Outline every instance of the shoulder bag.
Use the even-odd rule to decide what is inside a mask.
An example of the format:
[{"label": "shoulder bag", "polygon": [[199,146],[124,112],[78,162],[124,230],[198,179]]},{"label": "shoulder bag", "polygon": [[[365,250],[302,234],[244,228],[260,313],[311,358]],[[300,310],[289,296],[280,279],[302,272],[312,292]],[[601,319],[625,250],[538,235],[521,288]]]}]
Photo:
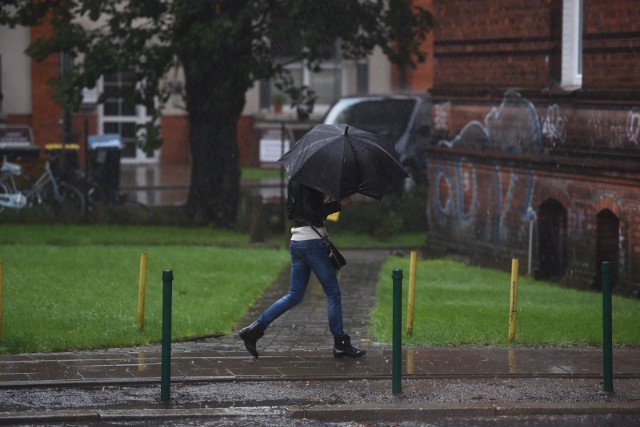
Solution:
[{"label": "shoulder bag", "polygon": [[328,236],[322,236],[316,228],[312,226],[313,230],[321,237],[327,247],[329,258],[332,264],[336,270],[339,270],[347,263],[344,257],[339,251],[335,245],[331,242]]}]

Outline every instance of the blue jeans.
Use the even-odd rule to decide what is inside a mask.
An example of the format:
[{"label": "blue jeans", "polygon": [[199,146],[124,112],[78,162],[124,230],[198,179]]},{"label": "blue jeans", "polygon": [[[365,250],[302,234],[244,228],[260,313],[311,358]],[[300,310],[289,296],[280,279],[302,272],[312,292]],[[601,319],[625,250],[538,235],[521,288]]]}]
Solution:
[{"label": "blue jeans", "polygon": [[341,294],[336,271],[329,260],[328,253],[324,242],[320,238],[300,241],[290,241],[291,265],[290,289],[287,294],[272,304],[257,321],[265,327],[287,311],[303,301],[307,286],[309,282],[311,271],[313,271],[321,284],[327,299],[328,321],[332,335],[339,338],[344,336],[341,302]]}]

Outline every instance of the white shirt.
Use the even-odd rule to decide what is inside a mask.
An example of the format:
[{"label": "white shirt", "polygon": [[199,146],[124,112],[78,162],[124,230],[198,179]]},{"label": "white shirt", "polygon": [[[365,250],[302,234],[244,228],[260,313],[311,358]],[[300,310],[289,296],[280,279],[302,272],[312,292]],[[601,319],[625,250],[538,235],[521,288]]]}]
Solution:
[{"label": "white shirt", "polygon": [[319,232],[324,238],[327,234],[325,227],[315,228],[318,232],[318,233],[310,226],[304,226],[300,227],[294,227],[290,229],[292,234],[291,239],[293,241],[299,241],[315,239],[319,239],[321,238],[318,234]]}]

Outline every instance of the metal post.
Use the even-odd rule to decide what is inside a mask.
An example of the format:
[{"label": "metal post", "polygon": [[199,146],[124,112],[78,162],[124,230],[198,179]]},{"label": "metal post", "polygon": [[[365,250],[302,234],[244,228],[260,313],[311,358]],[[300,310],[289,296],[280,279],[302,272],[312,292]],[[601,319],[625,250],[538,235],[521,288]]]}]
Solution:
[{"label": "metal post", "polygon": [[602,280],[603,314],[603,387],[605,392],[613,393],[612,355],[612,293],[610,279],[611,267],[611,263],[604,261],[601,266]]},{"label": "metal post", "polygon": [[172,288],[173,274],[172,270],[163,270],[163,309],[162,332],[162,353],[161,376],[161,402],[168,402],[170,398],[171,355],[171,319],[172,297]]},{"label": "metal post", "polygon": [[4,274],[3,263],[4,262],[0,261],[0,340],[2,339],[3,333],[3,278]]},{"label": "metal post", "polygon": [[402,270],[396,269],[392,273],[393,281],[393,306],[392,361],[392,394],[397,395],[402,393],[401,380],[402,332],[402,282],[403,274]]}]

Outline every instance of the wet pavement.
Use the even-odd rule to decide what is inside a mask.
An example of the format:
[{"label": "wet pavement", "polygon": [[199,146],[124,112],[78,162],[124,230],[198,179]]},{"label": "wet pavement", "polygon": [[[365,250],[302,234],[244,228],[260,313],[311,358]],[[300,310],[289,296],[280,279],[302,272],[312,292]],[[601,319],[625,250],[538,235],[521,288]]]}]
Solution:
[{"label": "wet pavement", "polygon": [[[120,420],[147,420],[154,417],[191,417],[228,419],[236,416],[245,421],[251,411],[260,411],[258,418],[275,416],[274,411],[283,419],[303,418],[335,422],[353,420],[384,420],[405,421],[447,416],[472,417],[573,415],[598,416],[605,414],[625,415],[621,419],[640,422],[640,349],[615,349],[613,356],[614,394],[602,392],[602,351],[598,349],[548,348],[438,348],[404,347],[402,353],[402,394],[398,396],[392,394],[392,352],[390,346],[375,342],[368,337],[369,313],[375,301],[375,284],[380,266],[387,253],[380,250],[345,250],[349,263],[341,273],[345,326],[355,345],[368,351],[361,359],[334,359],[331,350],[332,339],[328,330],[324,295],[317,281],[312,280],[303,303],[276,320],[258,343],[259,359],[251,358],[236,335],[173,343],[171,359],[171,388],[173,393],[169,406],[159,404],[162,359],[160,346],[37,354],[0,355],[0,423],[23,423],[48,422],[55,419]],[[288,288],[288,277],[285,271],[280,278],[252,308],[242,324],[248,323]]]},{"label": "wet pavement", "polygon": [[[351,336],[355,346],[367,350],[366,358],[352,360],[333,359],[332,338],[328,328],[325,300],[320,284],[313,277],[303,303],[286,313],[272,324],[258,343],[259,359],[250,358],[236,332],[228,336],[172,343],[172,382],[222,381],[356,379],[382,379],[391,377],[392,347],[372,341],[368,336],[369,314],[375,302],[375,286],[379,268],[388,252],[381,250],[344,250],[349,263],[340,273],[345,329]],[[602,374],[602,349],[542,348],[500,348],[490,347],[436,348],[404,347],[402,355],[403,374],[405,378],[478,377],[524,377],[600,378]],[[0,388],[58,384],[133,384],[157,381],[160,376],[162,359],[160,345],[146,347],[51,353],[0,355]],[[616,378],[640,378],[640,349],[618,349],[613,352],[613,373]],[[288,272],[283,272],[280,278],[250,310],[242,325],[252,322],[272,302],[285,293],[288,286]]]},{"label": "wet pavement", "polygon": [[[402,351],[402,393],[392,394],[392,347],[374,341],[368,336],[369,314],[375,302],[375,286],[380,266],[388,252],[381,250],[344,250],[348,264],[340,273],[345,329],[355,345],[368,351],[361,359],[333,359],[332,339],[327,326],[325,298],[318,282],[312,280],[303,303],[276,320],[258,343],[259,359],[250,358],[237,334],[171,344],[171,401],[160,403],[161,345],[143,347],[37,354],[0,355],[0,424],[31,425],[255,425],[309,426],[326,425],[359,425],[351,422],[365,422],[369,425],[451,425],[576,425],[640,426],[640,348],[620,348],[613,351],[614,394],[602,391],[602,350],[577,348],[487,348],[483,347],[441,348],[404,347]],[[122,191],[138,191],[139,201],[160,205],[185,203],[187,172],[182,168],[150,168],[123,170]],[[286,270],[249,312],[240,326],[250,323],[289,287]],[[148,177],[134,181],[135,174]]]}]

